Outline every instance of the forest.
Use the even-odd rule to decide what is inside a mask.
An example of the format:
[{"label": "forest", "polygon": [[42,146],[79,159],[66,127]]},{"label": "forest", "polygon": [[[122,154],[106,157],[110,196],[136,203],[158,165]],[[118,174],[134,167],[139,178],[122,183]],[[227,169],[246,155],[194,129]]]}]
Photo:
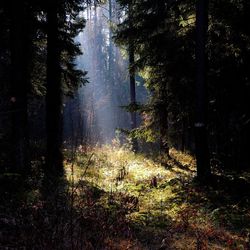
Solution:
[{"label": "forest", "polygon": [[250,121],[250,5],[250,0],[28,0],[0,0],[0,249],[7,250],[127,250],[250,250],[250,159],[249,155]]}]

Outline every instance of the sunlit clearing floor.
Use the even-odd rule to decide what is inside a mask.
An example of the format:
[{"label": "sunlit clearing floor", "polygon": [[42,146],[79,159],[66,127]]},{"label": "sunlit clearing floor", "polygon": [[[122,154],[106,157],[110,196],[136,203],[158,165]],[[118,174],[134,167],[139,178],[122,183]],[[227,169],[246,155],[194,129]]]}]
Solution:
[{"label": "sunlit clearing floor", "polygon": [[[88,150],[81,148],[75,152],[74,157],[65,161],[65,168],[70,186],[74,192],[94,210],[97,206],[104,208],[109,212],[109,216],[114,216],[114,227],[120,228],[121,234],[106,236],[105,243],[106,249],[237,249],[249,249],[250,216],[249,209],[249,200],[242,201],[243,206],[229,197],[226,201],[222,190],[216,191],[209,187],[202,188],[193,181],[195,173],[195,163],[192,157],[173,150],[170,151],[172,159],[161,161],[155,161],[142,154],[137,154],[122,148],[114,148],[110,146],[105,147]],[[79,199],[76,199],[76,207],[79,203]]]}]

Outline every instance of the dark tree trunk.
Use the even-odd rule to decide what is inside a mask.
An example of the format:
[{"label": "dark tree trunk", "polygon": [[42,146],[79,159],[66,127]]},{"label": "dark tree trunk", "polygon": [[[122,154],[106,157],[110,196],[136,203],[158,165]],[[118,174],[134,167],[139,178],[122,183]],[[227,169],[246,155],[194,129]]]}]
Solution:
[{"label": "dark tree trunk", "polygon": [[[136,105],[136,83],[135,79],[134,60],[134,46],[132,41],[130,41],[129,46],[129,60],[130,74],[130,101],[132,106]],[[136,128],[137,127],[136,118],[136,113],[135,111],[131,111],[131,128],[132,130]],[[135,152],[139,151],[138,150],[138,143],[136,139],[134,137],[132,140],[132,150]]]},{"label": "dark tree trunk", "polygon": [[48,3],[47,22],[48,27],[47,40],[47,81],[46,104],[46,118],[47,140],[46,170],[50,173],[61,173],[63,170],[62,140],[62,93],[61,78],[60,57],[61,53],[59,37],[58,3],[58,0],[54,0]]},{"label": "dark tree trunk", "polygon": [[[165,155],[169,158],[170,157],[169,152],[168,131],[169,129],[169,104],[168,97],[169,99],[168,88],[168,84],[166,81],[166,84],[162,86],[159,95],[159,99],[160,99],[162,103],[160,106],[159,114],[160,144],[160,152]],[[156,1],[157,10],[158,24],[160,29],[164,27],[165,23],[164,21],[165,19],[165,11],[166,5],[165,7],[166,1],[164,0],[160,0]]]},{"label": "dark tree trunk", "polygon": [[197,176],[199,180],[205,180],[211,175],[211,171],[209,159],[209,151],[207,133],[207,97],[207,76],[206,78],[207,70],[206,39],[207,35],[208,21],[208,0],[198,0],[196,7],[196,109],[195,132],[196,155],[197,165]]},{"label": "dark tree trunk", "polygon": [[186,118],[183,118],[182,121],[182,127],[181,142],[181,150],[184,154],[185,153],[186,147]]},{"label": "dark tree trunk", "polygon": [[10,100],[12,105],[12,149],[13,170],[22,173],[26,173],[29,169],[30,165],[29,158],[29,151],[28,106],[28,92],[30,84],[30,76],[29,72],[30,56],[31,43],[30,34],[30,24],[28,11],[22,0],[15,2],[11,7],[11,18],[10,41],[11,63],[11,96]]},{"label": "dark tree trunk", "polygon": [[[129,49],[128,47],[129,53],[129,66],[130,84],[130,104],[133,106],[137,105],[136,104],[136,87],[135,74],[135,70],[134,65],[135,61],[134,52],[135,54],[133,41],[134,40],[130,39],[129,44]],[[130,113],[131,117],[131,128],[132,130],[136,128],[137,127],[136,118],[136,113],[135,111],[131,111]],[[132,141],[132,150],[135,152],[139,151],[138,150],[138,144],[137,139],[133,138]],[[132,24],[131,17],[132,14],[131,5],[129,7],[129,14],[128,12],[129,18],[130,28],[132,28]]]},{"label": "dark tree trunk", "polygon": [[168,104],[169,106],[168,99],[168,87],[166,83],[166,86],[161,86],[159,95],[160,93],[159,99],[163,100],[159,108],[159,114],[158,112],[159,122],[160,142],[160,152],[170,158],[169,149],[168,135],[169,125],[169,121]]}]

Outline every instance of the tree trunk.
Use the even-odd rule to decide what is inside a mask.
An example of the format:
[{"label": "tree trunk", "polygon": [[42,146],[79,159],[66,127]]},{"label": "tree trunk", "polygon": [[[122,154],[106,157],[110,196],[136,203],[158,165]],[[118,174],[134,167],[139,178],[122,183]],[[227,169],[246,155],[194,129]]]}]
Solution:
[{"label": "tree trunk", "polygon": [[208,0],[197,0],[196,11],[196,109],[195,132],[196,155],[197,165],[197,176],[199,180],[205,180],[211,175],[211,171],[209,159],[209,151],[207,133],[207,104],[207,76],[206,78],[207,70],[206,42],[208,23]]},{"label": "tree trunk", "polygon": [[165,85],[167,86],[161,86],[159,93],[159,99],[163,101],[162,102],[158,108],[159,108],[159,114],[158,112],[160,139],[160,153],[166,155],[168,159],[169,157],[170,159],[168,138],[169,128],[169,119],[168,106],[169,108],[168,98],[169,94],[168,93],[168,84]]},{"label": "tree trunk", "polygon": [[[137,105],[136,104],[136,88],[135,73],[134,62],[135,64],[134,51],[135,53],[134,48],[133,40],[131,39],[130,38],[129,45],[129,49],[128,47],[129,53],[129,66],[130,84],[130,104],[133,106]],[[136,114],[135,110],[130,112],[131,116],[131,128],[132,130],[136,128],[137,127],[136,118]],[[133,138],[132,141],[132,150],[135,152],[139,151],[138,150],[138,143],[136,138]],[[129,7],[129,14],[128,12],[129,18],[129,22],[130,28],[132,28],[131,11],[131,4]]]},{"label": "tree trunk", "polygon": [[[114,55],[115,49],[113,45],[113,41],[112,37],[113,33],[112,31],[113,13],[113,5],[114,5],[112,0],[109,0],[109,48],[109,69],[108,67],[109,73],[109,90],[111,98],[110,99],[111,118],[114,124],[117,125],[118,123],[119,110],[118,107],[116,93],[115,84],[116,86],[116,80],[115,73],[117,69],[115,64],[114,61],[115,56]],[[111,129],[110,139],[113,139],[115,130],[115,129],[114,125],[113,127],[111,126],[112,131]]]},{"label": "tree trunk", "polygon": [[109,29],[109,68],[110,80],[113,80],[113,54],[112,37],[111,23],[112,21],[112,0],[109,0],[109,26],[110,24]]},{"label": "tree trunk", "polygon": [[[169,100],[168,102],[169,94],[168,95],[169,90],[168,83],[166,82],[165,84],[160,87],[159,95],[159,99],[163,101],[162,102],[159,108],[160,108],[159,113],[159,117],[160,147],[160,153],[166,155],[168,159],[169,157],[170,159],[169,150],[168,134],[169,132]],[[166,5],[165,7],[166,1],[164,0],[159,0],[157,1],[156,2],[157,9],[158,25],[158,29],[162,29],[163,28],[165,24],[164,19],[165,21],[165,15],[166,15],[165,11]]]},{"label": "tree trunk", "polygon": [[60,47],[59,34],[58,11],[58,0],[53,0],[48,4],[47,21],[48,28],[47,41],[47,81],[46,104],[46,118],[47,140],[47,149],[46,166],[46,170],[50,173],[61,173],[63,170],[62,140],[62,93],[61,78],[60,57],[61,51]]},{"label": "tree trunk", "polygon": [[13,151],[12,149],[13,170],[22,173],[28,172],[30,166],[29,157],[29,151],[28,106],[28,92],[30,84],[30,76],[29,72],[30,54],[31,45],[30,32],[30,24],[28,12],[25,7],[24,2],[20,0],[20,1],[13,3],[11,7],[11,18],[10,41],[11,65],[11,96],[10,100],[12,105],[12,143]]}]

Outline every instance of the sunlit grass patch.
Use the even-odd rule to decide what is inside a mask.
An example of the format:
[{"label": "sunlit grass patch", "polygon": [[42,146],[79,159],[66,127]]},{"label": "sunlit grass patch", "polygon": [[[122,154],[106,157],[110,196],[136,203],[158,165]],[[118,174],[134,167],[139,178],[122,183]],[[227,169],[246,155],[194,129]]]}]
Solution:
[{"label": "sunlit grass patch", "polygon": [[[177,184],[176,180],[182,176],[182,178],[190,178],[190,173],[186,170],[179,171],[178,167],[173,166],[174,169],[168,169],[157,162],[155,162],[141,154],[135,154],[127,149],[119,148],[113,148],[110,146],[106,146],[102,148],[96,148],[84,155],[78,154],[75,163],[66,164],[66,172],[69,180],[73,179],[75,181],[82,178],[91,183],[101,188],[106,192],[122,192],[139,198],[140,202],[140,209],[143,211],[155,208],[165,204],[165,207],[160,209],[169,209],[171,211],[174,206],[171,206],[171,210],[167,204],[169,200],[175,200],[176,194],[173,192],[174,188]],[[190,156],[183,157],[187,163],[192,160]],[[172,151],[176,156],[177,152]]]},{"label": "sunlit grass patch", "polygon": [[[241,246],[244,242],[244,238],[238,233],[232,231],[233,226],[248,232],[249,227],[242,222],[247,221],[250,216],[241,214],[242,207],[237,210],[232,203],[230,208],[222,206],[220,202],[225,202],[230,199],[223,191],[219,191],[211,187],[202,187],[193,181],[195,170],[195,163],[192,157],[172,149],[171,154],[172,158],[166,164],[141,154],[136,154],[124,148],[106,146],[101,148],[97,147],[83,153],[77,152],[73,162],[66,161],[65,166],[67,177],[71,186],[79,190],[78,194],[83,193],[81,197],[87,201],[92,199],[91,210],[95,206],[100,206],[119,222],[119,215],[123,218],[123,223],[128,223],[137,238],[148,244],[156,244],[160,245],[160,241],[171,231],[173,236],[167,240],[178,249],[187,249],[182,245],[190,244],[188,249],[196,249],[198,243],[210,249],[231,249],[227,245],[234,244]],[[184,244],[178,244],[179,239]],[[138,240],[134,237],[133,241]]]}]

